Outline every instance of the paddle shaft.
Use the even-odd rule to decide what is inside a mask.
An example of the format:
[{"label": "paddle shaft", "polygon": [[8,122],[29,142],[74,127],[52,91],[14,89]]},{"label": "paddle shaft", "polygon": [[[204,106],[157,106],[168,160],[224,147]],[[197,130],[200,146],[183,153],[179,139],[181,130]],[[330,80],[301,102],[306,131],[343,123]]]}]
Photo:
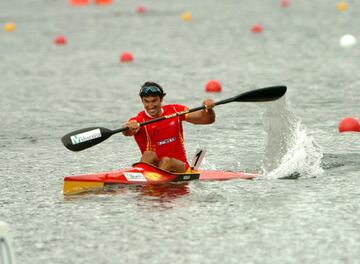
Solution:
[{"label": "paddle shaft", "polygon": [[[215,102],[215,106],[224,104],[236,101],[248,102],[255,101],[270,101],[278,99],[280,97],[274,98],[270,98],[277,96],[267,91],[275,90],[271,92],[273,92],[277,89],[284,88],[284,86],[276,86],[272,87],[269,87],[255,90],[244,93],[230,98]],[[206,109],[205,105],[197,107],[187,110],[181,112],[177,112],[169,115],[163,116],[139,123],[140,127],[149,124],[153,123],[178,116],[180,116],[197,111]],[[128,127],[124,127],[112,131],[112,135],[113,134],[125,131],[129,129]],[[270,96],[264,95],[265,91],[269,93]],[[285,89],[286,92],[286,86]]]},{"label": "paddle shaft", "polygon": [[[172,118],[178,116],[182,116],[182,115],[197,111],[202,110],[207,108],[204,105],[202,106],[190,109],[185,111],[179,112],[174,113],[169,115],[163,116],[139,123],[140,127],[146,125],[157,122],[167,119]],[[129,129],[128,127],[124,127],[112,131],[112,135],[113,134],[125,131]],[[217,105],[216,102],[215,105]]]},{"label": "paddle shaft", "polygon": [[[87,128],[78,130],[70,133],[62,137],[62,141],[65,147],[73,151],[79,151],[93,146],[105,140],[114,134],[125,131],[130,129],[127,127],[123,127],[115,130],[111,130],[106,128],[98,127]],[[215,106],[232,102],[264,102],[273,101],[278,99],[284,95],[287,89],[286,86],[273,86],[249,91],[230,98],[215,102]],[[149,124],[157,122],[178,116],[180,116],[197,111],[206,109],[206,105],[203,105],[198,107],[179,112],[174,113],[169,115],[159,117],[143,122],[139,123],[140,127]]]}]

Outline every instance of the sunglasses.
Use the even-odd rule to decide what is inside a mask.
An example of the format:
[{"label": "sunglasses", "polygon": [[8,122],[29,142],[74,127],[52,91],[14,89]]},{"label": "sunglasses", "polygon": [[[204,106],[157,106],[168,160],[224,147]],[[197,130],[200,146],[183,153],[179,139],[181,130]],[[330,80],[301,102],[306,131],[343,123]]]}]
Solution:
[{"label": "sunglasses", "polygon": [[142,87],[139,94],[141,95],[139,96],[146,96],[152,94],[156,94],[163,95],[163,94],[162,90],[158,87],[154,86],[144,86],[146,87]]}]

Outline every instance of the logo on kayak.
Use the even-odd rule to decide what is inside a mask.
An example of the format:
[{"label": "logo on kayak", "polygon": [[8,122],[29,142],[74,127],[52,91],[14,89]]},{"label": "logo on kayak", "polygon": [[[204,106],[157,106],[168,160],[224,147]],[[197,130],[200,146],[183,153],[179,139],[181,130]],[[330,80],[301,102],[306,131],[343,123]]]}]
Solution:
[{"label": "logo on kayak", "polygon": [[125,172],[123,173],[124,175],[128,182],[129,181],[133,181],[142,182],[147,181],[147,180],[142,173],[130,172]]},{"label": "logo on kayak", "polygon": [[159,146],[173,142],[176,140],[176,137],[171,137],[173,138],[169,138],[162,141],[160,141],[157,143],[158,145]]},{"label": "logo on kayak", "polygon": [[183,178],[184,182],[186,180],[190,180],[191,178],[191,176],[189,175],[184,175]]},{"label": "logo on kayak", "polygon": [[96,129],[79,134],[75,135],[70,137],[71,139],[72,144],[75,145],[84,142],[89,141],[93,139],[100,138],[101,136],[101,132],[99,128],[97,129]]}]

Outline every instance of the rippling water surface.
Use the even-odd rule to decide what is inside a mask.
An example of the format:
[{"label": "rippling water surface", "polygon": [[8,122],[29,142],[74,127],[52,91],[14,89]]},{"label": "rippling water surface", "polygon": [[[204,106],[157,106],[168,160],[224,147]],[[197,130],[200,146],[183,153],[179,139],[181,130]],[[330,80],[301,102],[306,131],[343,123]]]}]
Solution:
[{"label": "rippling water surface", "polygon": [[[360,133],[337,133],[338,122],[345,116],[360,117],[359,45],[343,49],[337,42],[343,34],[352,34],[359,39],[360,4],[352,0],[347,11],[342,13],[336,10],[336,1],[291,1],[289,8],[281,8],[278,1],[251,0],[195,1],[116,1],[109,6],[70,7],[66,0],[0,1],[0,21],[2,26],[9,21],[16,22],[16,30],[11,33],[0,31],[0,63],[1,81],[0,118],[1,122],[0,143],[0,219],[11,226],[17,263],[335,263],[358,263],[360,258],[360,210],[359,187]],[[225,99],[250,89],[281,84],[288,86],[286,98],[267,104],[233,103],[216,107],[217,122],[210,126],[185,125],[186,146],[190,157],[198,147],[208,150],[202,169],[212,169],[256,172],[260,175],[254,181],[200,182],[156,188],[142,187],[123,188],[115,191],[64,198],[62,188],[64,176],[119,169],[137,161],[139,153],[133,140],[117,135],[90,149],[77,153],[66,150],[60,142],[61,136],[73,130],[93,126],[100,126],[115,129],[143,108],[137,94],[142,83],[149,80],[159,82],[167,92],[166,103],[181,103],[191,107],[198,107],[204,98]],[[218,79],[224,86],[221,94],[206,94],[203,87],[209,79]],[[128,50],[134,54],[135,60],[129,64],[119,64],[119,54]],[[56,35],[65,35],[69,42],[64,46],[55,46],[52,41]],[[265,30],[259,34],[251,34],[250,29],[253,23],[261,23]],[[192,13],[192,22],[181,21],[181,13],[186,10]],[[148,8],[144,15],[136,14],[135,9],[140,4]],[[295,175],[296,180],[278,179],[289,175]]]}]

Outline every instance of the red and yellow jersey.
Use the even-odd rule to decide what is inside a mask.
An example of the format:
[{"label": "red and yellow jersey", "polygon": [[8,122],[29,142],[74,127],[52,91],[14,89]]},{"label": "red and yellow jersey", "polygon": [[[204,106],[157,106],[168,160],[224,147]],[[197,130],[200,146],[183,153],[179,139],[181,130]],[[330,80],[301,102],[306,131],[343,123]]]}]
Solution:
[{"label": "red and yellow jersey", "polygon": [[[142,153],[143,153],[147,150],[155,151],[159,159],[165,156],[168,157],[175,158],[187,164],[186,151],[185,152],[182,121],[186,119],[186,115],[182,115],[166,119],[146,125],[142,126],[138,133],[135,134],[135,139]],[[168,105],[162,106],[162,113],[160,117],[183,111],[188,110],[186,106],[178,104],[172,104]],[[144,110],[137,115],[129,120],[135,120],[140,123],[153,119]]]}]

